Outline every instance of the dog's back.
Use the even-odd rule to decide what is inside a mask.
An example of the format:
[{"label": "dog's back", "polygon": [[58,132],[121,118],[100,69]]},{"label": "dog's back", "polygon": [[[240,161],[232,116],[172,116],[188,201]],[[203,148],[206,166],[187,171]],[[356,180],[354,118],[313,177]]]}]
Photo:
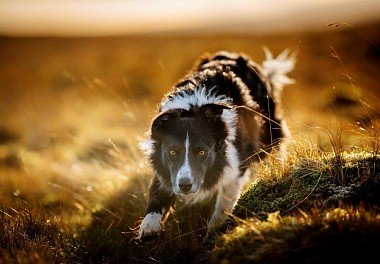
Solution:
[{"label": "dog's back", "polygon": [[282,115],[282,107],[281,103],[282,89],[285,84],[289,84],[294,82],[285,75],[293,69],[295,61],[294,56],[287,56],[290,54],[286,50],[276,58],[265,48],[266,58],[262,66],[256,63],[243,54],[234,53],[222,51],[212,55],[206,55],[196,63],[193,71],[180,82],[176,85],[176,89],[183,89],[183,87],[196,87],[203,86],[207,89],[213,89],[213,93],[231,98],[238,114],[237,148],[240,155],[241,166],[245,168],[253,161],[263,158],[271,149],[278,146],[284,138],[288,137],[289,133],[286,123]]}]

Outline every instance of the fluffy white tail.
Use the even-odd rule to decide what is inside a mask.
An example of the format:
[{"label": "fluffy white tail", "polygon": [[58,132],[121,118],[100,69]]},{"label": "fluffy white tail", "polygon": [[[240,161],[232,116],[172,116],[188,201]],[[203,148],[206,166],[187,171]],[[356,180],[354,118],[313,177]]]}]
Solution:
[{"label": "fluffy white tail", "polygon": [[285,85],[294,83],[295,81],[286,75],[294,68],[296,61],[296,54],[291,52],[287,49],[285,50],[279,55],[275,58],[268,48],[264,46],[264,50],[266,57],[262,65],[262,70],[263,74],[267,79],[273,86],[273,88],[279,92],[282,91],[283,86]]}]

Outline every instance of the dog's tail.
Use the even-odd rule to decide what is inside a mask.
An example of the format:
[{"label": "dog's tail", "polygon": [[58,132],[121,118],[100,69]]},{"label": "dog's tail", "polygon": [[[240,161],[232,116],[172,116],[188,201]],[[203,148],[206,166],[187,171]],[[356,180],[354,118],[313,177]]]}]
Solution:
[{"label": "dog's tail", "polygon": [[263,47],[266,57],[267,58],[263,61],[262,68],[262,72],[264,76],[271,85],[272,90],[271,93],[274,94],[278,94],[280,95],[282,91],[284,86],[288,84],[293,84],[295,81],[287,76],[288,73],[293,70],[296,62],[296,53],[291,53],[288,49],[284,50],[281,54],[276,57],[274,57],[267,47]]}]

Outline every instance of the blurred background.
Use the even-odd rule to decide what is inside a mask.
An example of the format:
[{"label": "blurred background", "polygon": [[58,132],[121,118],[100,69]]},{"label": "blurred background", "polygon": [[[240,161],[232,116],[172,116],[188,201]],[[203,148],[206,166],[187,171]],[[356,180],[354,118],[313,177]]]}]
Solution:
[{"label": "blurred background", "polygon": [[356,136],[358,131],[375,130],[380,114],[380,81],[379,77],[380,55],[380,1],[320,0],[217,1],[133,0],[90,1],[58,0],[0,0],[0,198],[3,204],[13,205],[17,201],[42,204],[44,210],[52,210],[63,219],[66,214],[70,216],[70,223],[84,223],[91,213],[97,210],[107,198],[133,175],[142,175],[141,192],[145,195],[150,170],[137,147],[138,142],[142,140],[162,96],[190,69],[199,56],[221,50],[244,52],[260,64],[264,58],[263,46],[268,47],[275,55],[288,48],[298,54],[296,68],[290,75],[297,83],[285,88],[284,99],[285,116],[294,135],[298,135],[325,150],[331,145],[323,139],[332,131],[342,131],[351,149],[366,142]]},{"label": "blurred background", "polygon": [[[367,125],[368,113],[372,119],[378,116],[378,104],[379,82],[378,77],[380,32],[378,28],[380,17],[380,1],[323,0],[319,1],[284,0],[280,1],[176,1],[172,0],[112,1],[35,0],[31,1],[3,0],[0,4],[0,110],[2,133],[24,140],[26,144],[47,146],[66,137],[78,137],[82,130],[94,129],[90,137],[111,137],[99,128],[113,131],[126,128],[125,122],[132,122],[136,133],[131,137],[140,137],[162,95],[189,70],[198,57],[207,52],[211,53],[220,50],[244,52],[260,63],[263,59],[262,47],[266,46],[276,54],[287,48],[298,53],[298,64],[292,76],[297,82],[295,86],[287,87],[284,99],[289,117],[294,121],[293,127],[297,129],[299,124],[317,125],[330,122],[331,114],[341,120],[364,120]],[[134,111],[134,104],[138,105],[140,111]]]}]

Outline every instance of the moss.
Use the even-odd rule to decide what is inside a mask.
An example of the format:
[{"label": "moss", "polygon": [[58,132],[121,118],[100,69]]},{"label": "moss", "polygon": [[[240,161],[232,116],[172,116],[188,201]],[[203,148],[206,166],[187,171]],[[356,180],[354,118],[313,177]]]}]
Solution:
[{"label": "moss", "polygon": [[336,208],[327,210],[322,213],[315,211],[311,214],[300,217],[282,217],[277,213],[270,214],[267,221],[258,221],[252,220],[246,221],[227,233],[219,236],[213,249],[208,253],[211,263],[339,263],[350,263],[354,261],[369,262],[369,260],[377,258],[377,245],[380,234],[380,216],[362,208],[357,210]]},{"label": "moss", "polygon": [[232,213],[241,218],[256,216],[263,220],[268,213],[279,211],[284,215],[291,213],[298,209],[305,210],[309,210],[312,208],[324,208],[336,206],[340,203],[357,204],[361,203],[378,206],[380,199],[380,157],[365,153],[350,154],[346,153],[339,156],[328,156],[317,160],[301,160],[293,166],[294,167],[276,181],[262,180],[252,185],[247,192],[242,195]]}]

